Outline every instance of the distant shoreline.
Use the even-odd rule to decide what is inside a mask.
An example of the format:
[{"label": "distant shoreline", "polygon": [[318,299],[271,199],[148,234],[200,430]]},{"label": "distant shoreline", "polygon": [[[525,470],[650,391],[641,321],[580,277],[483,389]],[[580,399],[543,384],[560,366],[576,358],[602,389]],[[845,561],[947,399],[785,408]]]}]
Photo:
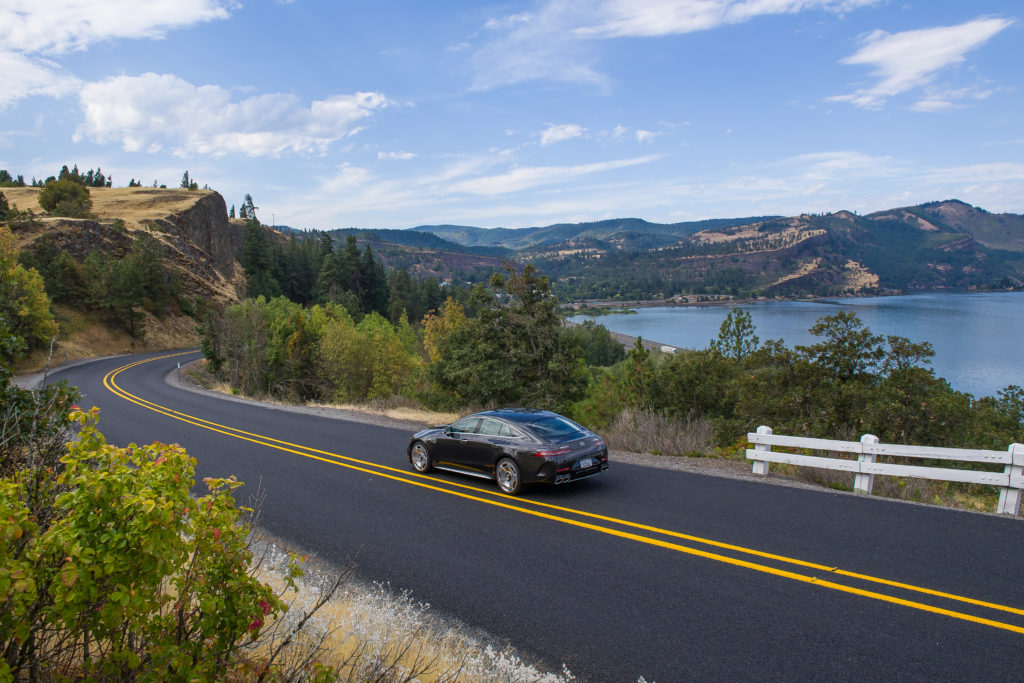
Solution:
[{"label": "distant shoreline", "polygon": [[[920,294],[939,294],[962,295],[994,293],[1009,293],[1022,292],[1017,289],[981,290],[963,290],[933,289],[929,290],[902,291],[888,290],[871,293],[848,294],[839,296],[771,297],[737,298],[730,295],[710,295],[682,296],[664,300],[635,300],[593,299],[561,304],[562,314],[569,315],[572,310],[571,315],[582,315],[593,317],[603,315],[629,313],[628,309],[666,307],[730,307],[769,302],[802,302],[841,305],[840,300],[849,299],[908,296]],[[606,308],[613,309],[606,313],[590,314],[589,310]]]}]

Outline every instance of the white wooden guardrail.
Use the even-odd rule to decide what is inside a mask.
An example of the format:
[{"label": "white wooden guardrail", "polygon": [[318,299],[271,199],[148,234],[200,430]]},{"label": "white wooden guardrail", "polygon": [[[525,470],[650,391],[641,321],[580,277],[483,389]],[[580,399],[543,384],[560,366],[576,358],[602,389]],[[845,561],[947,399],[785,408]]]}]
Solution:
[{"label": "white wooden guardrail", "polygon": [[[854,491],[870,494],[875,474],[991,485],[1001,487],[997,512],[1001,514],[1018,515],[1024,488],[1024,444],[1014,443],[1005,451],[928,447],[881,443],[874,435],[866,434],[857,442],[779,435],[773,434],[771,427],[760,426],[755,433],[747,433],[748,440],[755,448],[746,450],[746,457],[753,461],[753,473],[766,475],[771,462],[851,472],[855,473]],[[875,462],[878,454],[905,458],[932,459],[1005,465],[1002,473],[936,467],[928,467]],[[772,451],[772,446],[776,446],[827,452],[857,454],[858,460],[825,457]]]}]

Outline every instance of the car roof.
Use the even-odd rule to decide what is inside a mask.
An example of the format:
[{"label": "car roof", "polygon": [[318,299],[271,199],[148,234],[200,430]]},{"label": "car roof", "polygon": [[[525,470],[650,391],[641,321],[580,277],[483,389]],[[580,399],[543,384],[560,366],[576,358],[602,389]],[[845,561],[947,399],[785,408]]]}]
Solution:
[{"label": "car roof", "polygon": [[475,415],[482,417],[496,417],[523,424],[529,424],[537,421],[542,418],[553,416],[557,416],[557,414],[551,411],[543,410],[520,408],[506,408],[483,411]]}]

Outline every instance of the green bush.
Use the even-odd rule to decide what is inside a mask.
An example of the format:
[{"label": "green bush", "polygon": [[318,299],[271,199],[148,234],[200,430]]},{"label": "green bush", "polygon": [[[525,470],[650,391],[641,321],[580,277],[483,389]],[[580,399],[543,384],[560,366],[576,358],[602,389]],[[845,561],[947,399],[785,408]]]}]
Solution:
[{"label": "green bush", "polygon": [[[217,679],[235,662],[240,649],[258,636],[265,623],[287,609],[271,589],[249,574],[248,527],[232,495],[241,484],[233,479],[205,479],[210,493],[197,499],[190,496],[196,462],[179,446],[158,443],[121,448],[108,444],[95,425],[98,410],[71,414],[81,430],[60,461],[62,470],[45,479],[30,467],[0,481],[0,518],[5,519],[0,549],[0,679],[80,677],[105,680]],[[51,509],[33,509],[30,492],[41,484],[46,490],[40,500],[52,500]]]},{"label": "green bush", "polygon": [[6,212],[5,219],[11,230],[23,230],[32,228],[36,225],[34,212],[30,209],[22,211],[17,208],[17,206],[12,204]]},{"label": "green bush", "polygon": [[44,209],[57,215],[72,217],[87,217],[92,207],[92,203],[88,189],[83,185],[68,178],[47,183],[38,196],[38,203]]}]

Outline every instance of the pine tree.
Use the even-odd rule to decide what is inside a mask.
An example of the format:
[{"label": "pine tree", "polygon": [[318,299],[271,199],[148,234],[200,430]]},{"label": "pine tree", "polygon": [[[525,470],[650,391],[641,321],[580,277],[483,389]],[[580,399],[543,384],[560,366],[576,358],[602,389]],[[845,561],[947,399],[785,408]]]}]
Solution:
[{"label": "pine tree", "polygon": [[251,219],[247,222],[244,234],[242,264],[247,280],[247,297],[255,298],[262,295],[269,299],[274,297],[281,296],[281,286],[274,276],[273,250],[265,232],[257,221]]},{"label": "pine tree", "polygon": [[362,302],[362,309],[364,313],[376,312],[384,316],[388,316],[388,309],[389,295],[387,278],[383,265],[375,261],[371,248],[367,243],[360,261],[360,277],[365,289]]},{"label": "pine tree", "polygon": [[243,217],[245,217],[251,220],[257,220],[255,211],[259,207],[255,207],[253,201],[251,194],[247,193],[243,200],[242,208],[244,209],[245,213]]},{"label": "pine tree", "polygon": [[361,257],[354,235],[347,235],[345,250],[339,250],[336,254],[338,265],[339,281],[343,290],[352,292],[359,303],[360,310],[365,310],[363,297],[365,288],[362,280],[360,268]]}]

